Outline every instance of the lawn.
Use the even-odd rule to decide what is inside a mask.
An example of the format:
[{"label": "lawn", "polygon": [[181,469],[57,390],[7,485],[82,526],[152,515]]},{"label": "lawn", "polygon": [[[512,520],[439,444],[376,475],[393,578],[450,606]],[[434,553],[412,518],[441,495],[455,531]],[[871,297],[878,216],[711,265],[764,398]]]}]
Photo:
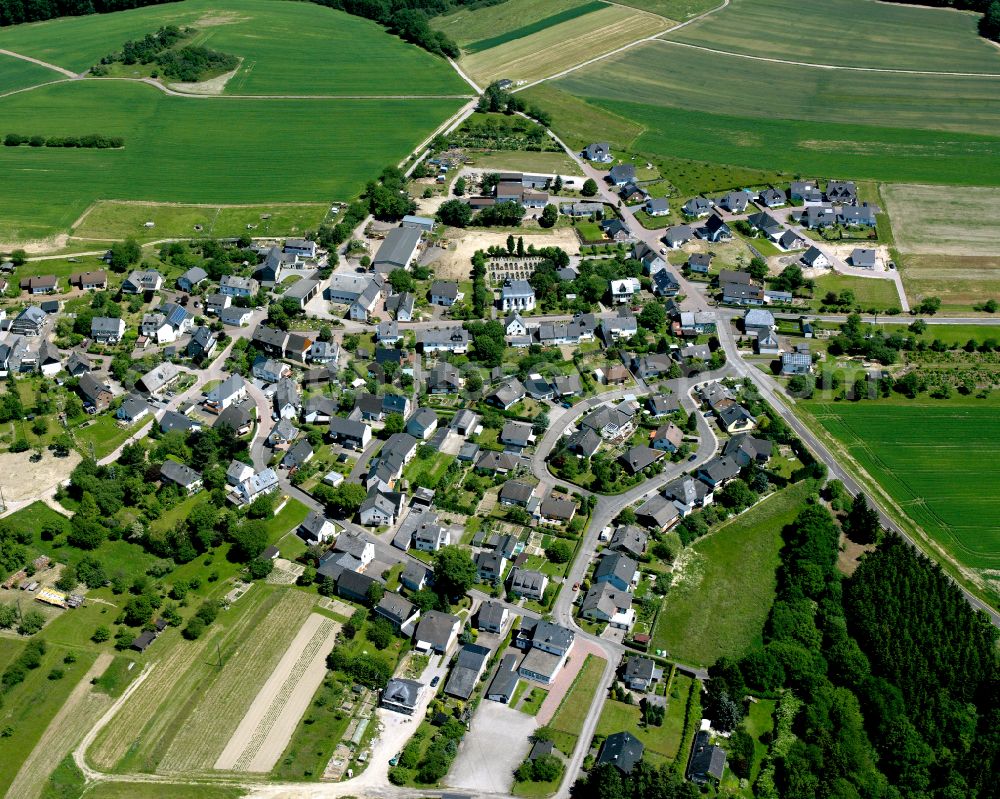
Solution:
[{"label": "lawn", "polygon": [[895,399],[873,402],[847,403],[807,402],[799,404],[892,499],[919,528],[966,567],[983,570],[1000,568],[1000,495],[982,488],[1000,482],[1000,464],[994,456],[1000,446],[1000,425],[996,424],[998,401],[956,397],[948,401]]},{"label": "lawn", "polygon": [[634,41],[665,30],[669,23],[661,17],[626,7],[610,5],[569,20],[557,23],[523,37],[463,56],[458,63],[481,85],[500,78],[527,81],[539,80]]},{"label": "lawn", "polygon": [[[826,69],[755,60],[709,52],[659,40],[630,49],[572,73],[556,82],[558,87],[585,97],[715,113],[720,109],[735,117],[839,123],[845,120],[863,120],[886,127],[925,129],[996,136],[1000,120],[1000,98],[997,78],[916,75],[857,71],[838,73],[835,80]],[[817,136],[816,149],[832,136]],[[672,135],[670,123],[660,133]],[[766,129],[757,133],[767,143]],[[696,73],[700,80],[689,80]]]},{"label": "lawn", "polygon": [[[664,37],[722,51],[804,62],[848,66],[952,72],[1000,73],[1000,52],[976,33],[978,14],[857,0],[825,0],[821,3],[802,4],[791,0],[732,0],[726,9]],[[850,41],[853,46],[846,48],[831,47],[830,42]],[[822,36],[801,36],[801,30],[823,31]],[[786,24],[790,18],[795,18],[795,26]]]},{"label": "lawn", "polygon": [[153,421],[152,413],[132,425],[120,426],[114,416],[109,414],[95,416],[90,424],[76,428],[73,432],[74,437],[81,452],[86,457],[92,457],[98,460],[112,453],[132,436],[138,433]]},{"label": "lawn", "polygon": [[668,656],[686,664],[708,666],[723,655],[739,658],[759,637],[774,597],[776,585],[775,571],[780,561],[781,529],[795,518],[810,490],[810,485],[800,484],[783,490],[696,543],[679,557],[679,571],[664,600],[653,634],[653,648],[666,650]]},{"label": "lawn", "polygon": [[[157,240],[168,237],[200,238],[238,237],[247,233],[256,237],[272,235],[300,234],[316,228],[324,218],[329,208],[328,204],[286,204],[239,206],[145,204],[99,201],[91,208],[72,232],[74,237],[93,239],[123,239],[130,236],[141,242]],[[145,223],[154,222],[154,228],[146,228]]]},{"label": "lawn", "polygon": [[823,298],[830,290],[837,294],[845,290],[853,292],[857,304],[865,309],[876,308],[884,311],[889,308],[901,308],[901,303],[895,281],[887,279],[869,278],[831,273],[817,278],[815,282],[816,287],[813,296],[813,307],[818,308],[822,303]]},{"label": "lawn", "polygon": [[277,0],[190,0],[108,14],[70,17],[0,30],[0,46],[76,71],[85,70],[129,39],[140,38],[165,24],[190,25],[198,30],[189,43],[236,55],[243,61],[226,88],[226,94],[262,95],[441,94],[468,93],[469,86],[441,59],[386,33],[377,23],[311,3],[290,3]]},{"label": "lawn", "polygon": [[268,540],[273,543],[290,531],[296,529],[308,515],[309,509],[302,503],[295,499],[289,499],[282,510],[270,518],[263,521],[268,533]]},{"label": "lawn", "polygon": [[[100,119],[103,134],[123,136],[125,147],[114,151],[53,148],[0,148],[0,169],[19,190],[0,197],[0,240],[38,238],[68,229],[96,199],[194,203],[233,203],[324,202],[351,197],[383,166],[397,161],[458,107],[458,100],[324,100],[191,99],[167,96],[143,84],[92,80],[61,83],[0,99],[0,112],[7,128],[52,136],[91,133],[95,119]],[[224,109],[226,126],[208,124]],[[349,132],[364,129],[368,135],[359,140]]]},{"label": "lawn", "polygon": [[555,744],[567,756],[571,755],[584,722],[597,693],[606,664],[604,659],[588,654],[573,682],[548,725],[557,733]]},{"label": "lawn", "polygon": [[521,704],[517,709],[525,714],[533,716],[536,716],[549,692],[545,689],[535,687],[531,687],[531,691]]},{"label": "lawn", "polygon": [[52,70],[12,56],[0,55],[0,95],[50,81],[64,79],[64,76]]}]

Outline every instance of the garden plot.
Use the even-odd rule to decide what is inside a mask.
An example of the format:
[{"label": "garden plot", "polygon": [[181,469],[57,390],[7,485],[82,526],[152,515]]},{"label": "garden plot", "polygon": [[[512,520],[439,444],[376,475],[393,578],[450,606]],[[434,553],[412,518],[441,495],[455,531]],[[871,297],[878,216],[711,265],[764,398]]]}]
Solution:
[{"label": "garden plot", "polygon": [[261,689],[215,763],[217,769],[266,773],[271,770],[285,749],[294,730],[326,673],[325,657],[331,647],[340,625],[318,614],[311,614],[301,628]]}]

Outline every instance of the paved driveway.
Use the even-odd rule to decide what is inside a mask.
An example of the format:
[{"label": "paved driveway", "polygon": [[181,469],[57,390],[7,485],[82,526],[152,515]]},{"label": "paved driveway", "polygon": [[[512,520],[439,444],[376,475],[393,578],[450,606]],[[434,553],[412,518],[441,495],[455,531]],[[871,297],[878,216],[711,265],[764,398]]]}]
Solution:
[{"label": "paved driveway", "polygon": [[446,782],[451,787],[493,793],[508,793],[513,781],[513,772],[529,753],[531,745],[527,738],[536,730],[535,719],[498,702],[483,700],[472,720],[471,727],[461,744],[458,755]]}]

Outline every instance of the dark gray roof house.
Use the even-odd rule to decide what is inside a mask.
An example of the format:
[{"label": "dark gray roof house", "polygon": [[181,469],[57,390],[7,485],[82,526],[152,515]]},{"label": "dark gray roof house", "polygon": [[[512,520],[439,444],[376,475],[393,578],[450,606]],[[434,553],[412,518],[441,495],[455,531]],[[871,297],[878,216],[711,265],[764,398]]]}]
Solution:
[{"label": "dark gray roof house", "polygon": [[471,696],[492,652],[489,648],[475,644],[465,644],[459,652],[454,666],[444,688],[444,693],[465,700]]},{"label": "dark gray roof house", "polygon": [[851,266],[863,268],[874,268],[876,265],[876,250],[867,248],[855,248],[850,255]]},{"label": "dark gray roof house", "polygon": [[487,698],[492,701],[498,701],[506,704],[510,701],[516,688],[519,678],[516,666],[518,657],[514,654],[505,654],[489,687],[486,694]]},{"label": "dark gray roof house", "polygon": [[444,653],[450,646],[456,635],[461,623],[460,618],[438,611],[432,610],[422,615],[415,632],[414,639],[419,648],[429,648],[438,653]]},{"label": "dark gray roof house", "polygon": [[664,456],[664,451],[644,446],[634,446],[627,450],[620,458],[621,462],[632,474],[636,474],[651,465]]},{"label": "dark gray roof house", "polygon": [[740,468],[735,459],[727,456],[716,456],[698,469],[696,477],[712,487],[718,487],[739,475]]},{"label": "dark gray roof house", "polygon": [[616,528],[608,546],[610,550],[621,552],[633,558],[639,558],[644,554],[648,540],[648,535],[641,529],[633,525],[621,525]]},{"label": "dark gray roof house", "polygon": [[184,464],[168,459],[162,465],[160,469],[160,474],[163,479],[173,483],[191,492],[200,487],[202,479],[199,473]]},{"label": "dark gray roof house", "polygon": [[399,627],[412,617],[416,609],[415,605],[397,593],[386,592],[374,608],[374,613],[390,621],[395,627]]},{"label": "dark gray roof house", "polygon": [[711,781],[718,783],[722,778],[726,763],[726,751],[720,747],[711,744],[709,732],[701,729],[695,737],[686,775],[689,780],[699,785],[704,785]]},{"label": "dark gray roof house", "polygon": [[637,562],[624,554],[616,552],[617,553],[606,553],[599,559],[598,564],[594,571],[593,578],[593,583],[608,582],[621,590],[629,590],[638,568]]},{"label": "dark gray roof house", "polygon": [[406,715],[412,715],[416,709],[423,685],[416,681],[400,678],[394,678],[389,680],[381,694],[379,706]]},{"label": "dark gray roof house", "polygon": [[597,765],[610,764],[626,775],[630,774],[634,768],[642,759],[644,751],[644,744],[628,732],[619,732],[608,736],[601,749],[597,759]]}]

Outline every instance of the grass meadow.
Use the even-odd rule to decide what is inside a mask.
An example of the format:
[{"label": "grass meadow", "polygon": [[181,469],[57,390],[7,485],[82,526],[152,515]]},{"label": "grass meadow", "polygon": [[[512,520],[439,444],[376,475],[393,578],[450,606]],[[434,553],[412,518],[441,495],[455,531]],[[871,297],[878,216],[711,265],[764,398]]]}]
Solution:
[{"label": "grass meadow", "polygon": [[62,78],[65,77],[52,70],[18,58],[0,54],[0,95]]},{"label": "grass meadow", "polygon": [[963,565],[976,569],[1000,569],[1000,496],[987,487],[1000,484],[1000,466],[994,454],[1000,449],[1000,425],[996,425],[998,399],[955,398],[946,401],[897,399],[855,403],[813,401],[798,403],[824,431],[834,438],[867,474],[885,490],[908,517]]},{"label": "grass meadow", "polygon": [[[771,58],[843,66],[952,72],[1000,73],[1000,51],[976,33],[978,14],[874,2],[870,0],[825,0],[821,3],[801,3],[794,0],[732,0],[728,8],[664,37],[714,49]],[[816,31],[818,35],[803,35],[803,31]]]},{"label": "grass meadow", "polygon": [[[0,113],[8,129],[48,135],[85,134],[99,121],[104,134],[124,136],[126,146],[118,151],[39,148],[0,148],[0,171],[16,189],[0,195],[0,240],[21,240],[44,237],[69,228],[96,199],[197,203],[325,202],[354,196],[374,173],[407,153],[458,107],[458,100],[313,100],[193,99],[169,97],[146,85],[95,80],[59,84],[0,99]],[[225,125],[208,124],[224,115]]]},{"label": "grass meadow", "polygon": [[834,273],[829,273],[816,279],[813,303],[813,308],[819,308],[826,293],[832,291],[838,294],[845,289],[853,292],[857,303],[864,308],[877,308],[881,310],[900,307],[900,298],[894,281],[886,279],[859,277]]},{"label": "grass meadow", "polygon": [[[301,234],[308,230],[315,230],[325,217],[330,206],[324,203],[286,204],[231,206],[98,201],[72,230],[73,237],[100,240],[133,238],[140,242],[171,238],[203,238],[238,237],[244,234],[253,236],[288,235]],[[150,221],[154,222],[154,228],[146,228],[145,224]]]},{"label": "grass meadow", "polygon": [[192,707],[186,720],[179,728],[159,765],[160,771],[181,773],[211,770],[256,697],[260,688],[269,677],[307,617],[313,605],[313,597],[301,591],[288,590],[281,593],[277,603],[265,610],[266,604],[258,613],[253,632],[245,641],[233,642],[233,648],[220,671],[212,675],[188,702]]},{"label": "grass meadow", "polygon": [[759,61],[704,51],[661,41],[636,47],[575,72],[560,80],[557,85],[580,96],[715,113],[720,108],[732,116],[788,119],[833,123],[860,119],[885,127],[943,130],[995,136],[1000,124],[1000,77],[954,77],[832,70]]},{"label": "grass meadow", "polygon": [[467,93],[469,87],[444,60],[388,34],[376,23],[319,5],[278,0],[188,0],[115,13],[65,18],[0,30],[0,47],[41,59],[81,73],[129,39],[139,38],[168,23],[197,28],[191,43],[230,53],[243,59],[236,75],[227,83],[226,94],[313,95],[374,94],[442,94]]},{"label": "grass meadow", "polygon": [[502,77],[529,82],[547,77],[636,40],[664,30],[670,24],[661,17],[622,6],[609,6],[557,24],[518,39],[463,56],[458,63],[482,85]]},{"label": "grass meadow", "polygon": [[668,656],[686,664],[708,666],[723,655],[739,658],[758,640],[773,599],[776,586],[775,571],[780,561],[779,554],[782,544],[781,529],[795,518],[810,490],[811,485],[799,484],[782,490],[694,544],[689,550],[687,563],[682,565],[683,578],[671,587],[664,599],[653,633],[653,648],[667,650]]},{"label": "grass meadow", "polygon": [[[47,650],[39,667],[28,671],[25,680],[5,693],[0,711],[0,729],[10,728],[10,735],[4,734],[0,759],[0,795],[4,794],[54,717],[82,677],[90,668],[96,657],[95,653],[75,650],[53,644],[47,640]],[[0,641],[0,660],[13,660],[24,648],[24,642],[3,637]],[[49,679],[53,669],[62,670],[63,676],[58,679]],[[76,658],[73,663],[64,663],[64,657],[72,651]]]},{"label": "grass meadow", "polygon": [[918,299],[934,296],[942,300],[941,313],[966,312],[990,297],[1000,300],[1000,253],[988,256],[923,255],[900,253],[897,261],[908,297]]}]

